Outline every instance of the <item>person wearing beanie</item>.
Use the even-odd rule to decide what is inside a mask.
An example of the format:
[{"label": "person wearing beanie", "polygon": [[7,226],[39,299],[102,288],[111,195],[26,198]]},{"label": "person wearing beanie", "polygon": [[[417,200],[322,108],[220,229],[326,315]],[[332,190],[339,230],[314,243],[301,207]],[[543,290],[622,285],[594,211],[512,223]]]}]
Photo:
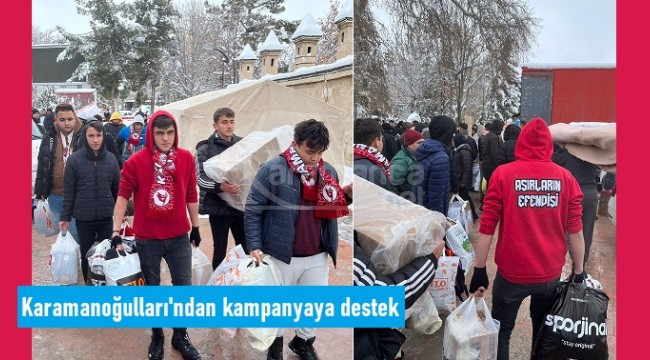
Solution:
[{"label": "person wearing beanie", "polygon": [[456,176],[459,187],[458,195],[464,200],[469,202],[472,213],[473,219],[477,221],[478,217],[473,202],[469,195],[469,190],[472,184],[473,155],[471,150],[471,146],[468,142],[468,139],[461,133],[454,135],[453,142],[454,149],[452,153],[453,170],[451,174]]},{"label": "person wearing beanie", "polygon": [[496,160],[496,166],[499,166],[503,164],[509,163],[515,160],[515,148],[517,140],[521,131],[521,127],[517,124],[512,123],[506,127],[503,133],[503,137],[504,143],[497,149]]},{"label": "person wearing beanie", "polygon": [[[122,170],[118,194],[113,214],[113,229],[111,241],[112,247],[123,248],[120,233],[129,199],[133,198],[135,216],[133,222],[136,245],[142,272],[147,286],[159,286],[161,278],[161,264],[163,257],[171,275],[173,286],[188,286],[192,284],[192,248],[199,246],[201,239],[199,227],[197,172],[193,153],[179,147],[178,127],[175,118],[167,111],[156,111],[151,117],[146,136],[144,149],[135,153],[125,162]],[[191,342],[186,328],[174,328],[171,342],[172,348],[180,352],[183,360],[200,360],[201,356]],[[164,358],[164,347],[165,336],[162,328],[153,328],[148,353],[148,359],[160,360]]]},{"label": "person wearing beanie", "polygon": [[413,189],[416,203],[421,205],[431,210],[440,212],[446,216],[448,209],[450,192],[452,189],[452,183],[450,153],[450,148],[452,145],[452,138],[456,130],[456,125],[453,119],[445,115],[436,115],[431,121],[429,125],[429,134],[430,138],[425,140],[417,150],[415,154],[415,158],[417,162],[418,174],[414,183]]},{"label": "person wearing beanie", "polygon": [[[536,118],[523,128],[516,144],[514,162],[500,166],[493,172],[484,202],[478,237],[474,247],[475,255],[475,267],[469,291],[480,297],[489,286],[486,265],[496,227],[499,225],[494,261],[497,267],[492,290],[492,317],[500,322],[498,337],[497,360],[509,360],[509,342],[521,304],[526,297],[531,296],[530,315],[532,322],[532,339],[536,339],[539,331],[544,324],[544,318],[553,305],[557,288],[566,258],[567,244],[565,233],[569,234],[569,249],[573,259],[584,259],[584,245],[581,216],[582,210],[581,201],[583,197],[577,182],[569,171],[552,162],[553,144],[549,127],[543,119]],[[573,281],[580,283],[584,280],[583,261],[573,261]]]},{"label": "person wearing beanie", "polygon": [[32,119],[34,123],[38,126],[42,134],[43,133],[45,132],[45,129],[41,123],[41,115],[39,110],[37,109],[32,109]]},{"label": "person wearing beanie", "polygon": [[[120,131],[126,127],[123,123],[122,116],[118,112],[114,112],[110,117],[109,122],[104,125],[107,131],[112,135],[114,139],[117,139]],[[118,147],[118,149],[120,152],[124,149]]]},{"label": "person wearing beanie", "polygon": [[404,139],[404,146],[391,160],[390,170],[391,174],[391,180],[395,193],[405,198],[415,202],[412,190],[413,184],[413,180],[417,171],[415,156],[415,152],[424,141],[424,139],[420,133],[414,130],[409,129],[404,131],[403,135]]},{"label": "person wearing beanie", "polygon": [[117,137],[116,142],[117,148],[121,150],[121,158],[125,161],[129,159],[134,153],[144,148],[146,135],[146,128],[143,117],[140,115],[136,115],[133,122],[129,127],[125,127],[121,129]]},{"label": "person wearing beanie", "polygon": [[503,141],[501,137],[501,133],[503,129],[504,123],[502,120],[494,120],[489,130],[491,130],[485,136],[482,161],[482,166],[481,171],[489,187],[489,183],[492,173],[498,165],[497,162],[497,154],[499,147],[503,146]]}]

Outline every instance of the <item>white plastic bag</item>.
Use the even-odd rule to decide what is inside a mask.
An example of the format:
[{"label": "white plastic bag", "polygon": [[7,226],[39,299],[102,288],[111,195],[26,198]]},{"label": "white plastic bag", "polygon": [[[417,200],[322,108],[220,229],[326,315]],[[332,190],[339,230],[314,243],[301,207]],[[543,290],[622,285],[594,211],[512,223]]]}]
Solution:
[{"label": "white plastic bag", "polygon": [[104,272],[104,264],[106,253],[111,247],[111,240],[106,239],[101,242],[92,246],[85,255],[88,261],[87,285],[100,286],[106,286],[106,280]]},{"label": "white plastic bag", "polygon": [[450,219],[450,226],[446,231],[446,238],[449,246],[455,255],[459,257],[465,274],[466,276],[474,262],[474,251],[471,243],[465,230],[461,224]]},{"label": "white plastic bag", "polygon": [[145,280],[141,270],[139,255],[136,253],[124,253],[120,251],[117,251],[117,257],[105,260],[104,263],[104,272],[106,279],[107,285],[112,286],[145,286]]},{"label": "white plastic bag", "polygon": [[[263,257],[263,262],[258,264],[251,257],[239,263],[240,272],[242,276],[241,285],[246,286],[266,286],[283,285],[282,277],[280,271],[268,255]],[[268,349],[275,340],[278,328],[244,328],[243,330],[252,347],[260,351]]]},{"label": "white plastic bag", "polygon": [[416,302],[416,303],[421,302],[421,307],[410,316],[406,321],[406,328],[413,330],[420,334],[430,335],[436,332],[442,325],[442,321],[439,316],[432,296],[428,292],[424,292]]},{"label": "white plastic bag", "polygon": [[445,326],[443,342],[443,360],[496,360],[498,340],[499,322],[493,319],[487,305],[482,297],[478,298],[471,296],[447,317]]},{"label": "white plastic bag", "polygon": [[79,246],[72,236],[69,232],[61,232],[57,238],[51,249],[49,263],[53,281],[55,284],[66,285],[73,284],[77,282],[80,257],[80,253]]},{"label": "white plastic bag", "polygon": [[212,273],[206,285],[212,286],[229,285],[239,285],[241,281],[241,275],[239,267],[240,263],[248,259],[249,257],[244,251],[240,244],[230,250],[230,251],[220,265]]},{"label": "white plastic bag", "polygon": [[459,261],[459,257],[455,256],[446,256],[444,250],[438,261],[438,265],[432,282],[429,286],[428,291],[432,297],[439,313],[449,314],[456,309],[457,302],[456,304],[455,282]]},{"label": "white plastic bag", "polygon": [[52,214],[50,211],[48,201],[46,200],[38,200],[34,215],[35,227],[38,233],[43,236],[48,237],[55,235],[60,232],[58,221],[60,219],[53,219]]},{"label": "white plastic bag", "polygon": [[473,218],[470,207],[469,202],[462,199],[459,195],[455,194],[450,200],[448,211],[448,217],[452,219],[457,222],[460,222],[464,228],[467,234],[471,233],[473,226]]},{"label": "white plastic bag", "polygon": [[198,247],[194,247],[192,251],[192,285],[206,285],[210,278],[212,273],[212,264],[208,258]]}]

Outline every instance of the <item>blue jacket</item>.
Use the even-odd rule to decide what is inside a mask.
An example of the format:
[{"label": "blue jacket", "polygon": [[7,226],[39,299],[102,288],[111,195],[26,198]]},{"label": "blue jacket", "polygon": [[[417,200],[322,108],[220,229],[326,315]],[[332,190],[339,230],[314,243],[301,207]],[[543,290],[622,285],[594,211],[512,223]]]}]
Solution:
[{"label": "blue jacket", "polygon": [[415,198],[418,204],[435,211],[441,212],[446,216],[448,211],[450,187],[450,160],[446,147],[439,141],[432,139],[426,139],[424,143],[417,149],[415,156],[418,163],[418,175],[413,187]]},{"label": "blue jacket", "polygon": [[[249,251],[259,249],[279,260],[289,264],[291,260],[295,235],[295,225],[298,215],[298,206],[301,194],[301,180],[290,168],[286,160],[282,155],[268,161],[262,165],[256,175],[246,202],[244,213],[244,226]],[[338,228],[336,219],[332,220],[322,219],[321,241],[325,249],[332,258],[335,266],[338,246]],[[336,172],[330,164],[324,163],[325,169],[338,183],[338,177]]]}]

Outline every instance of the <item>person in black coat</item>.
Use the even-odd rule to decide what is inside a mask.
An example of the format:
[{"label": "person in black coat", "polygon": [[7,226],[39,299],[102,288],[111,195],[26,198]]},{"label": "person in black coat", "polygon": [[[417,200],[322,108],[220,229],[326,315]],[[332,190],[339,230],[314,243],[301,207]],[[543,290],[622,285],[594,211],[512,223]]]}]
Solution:
[{"label": "person in black coat", "polygon": [[232,232],[236,245],[241,245],[245,252],[247,248],[244,226],[243,212],[229,206],[227,202],[221,198],[220,193],[238,193],[240,186],[236,184],[231,184],[226,181],[218,182],[207,176],[204,170],[204,163],[211,158],[218,155],[242,139],[234,134],[235,124],[235,112],[229,108],[218,108],[213,115],[213,122],[214,133],[206,140],[201,141],[196,145],[197,181],[200,191],[199,214],[208,214],[213,238],[214,248],[212,260],[212,266],[215,270],[226,256],[229,230]]},{"label": "person in black coat", "polygon": [[[433,279],[437,265],[437,261],[434,255],[430,254],[416,258],[409,263],[392,274],[384,275],[376,274],[374,266],[359,244],[357,234],[355,230],[354,235],[354,243],[353,280],[355,286],[405,286],[405,310],[410,308],[426,291]],[[395,329],[383,328],[354,328],[354,359],[359,360],[371,360],[382,359],[391,360],[401,358],[403,354],[400,349],[406,338],[402,333]]]},{"label": "person in black coat", "polygon": [[502,146],[503,142],[501,138],[501,133],[503,129],[503,120],[496,120],[492,122],[489,133],[485,135],[484,145],[482,159],[482,166],[481,170],[485,179],[489,187],[489,182],[491,175],[497,166],[497,152],[500,146]]},{"label": "person in black coat", "polygon": [[64,175],[64,197],[59,226],[62,232],[67,232],[72,217],[76,218],[76,223],[81,254],[83,278],[87,282],[88,264],[86,254],[95,241],[100,241],[111,237],[113,221],[112,217],[120,181],[120,171],[117,158],[105,149],[106,132],[101,122],[94,120],[86,124],[82,132],[81,141],[82,148],[68,157]]},{"label": "person in black coat", "polygon": [[452,161],[455,175],[457,180],[459,196],[464,200],[469,202],[472,213],[473,219],[477,221],[478,217],[473,202],[469,195],[469,190],[472,184],[472,172],[473,164],[471,146],[463,134],[456,134],[453,139],[453,144],[455,147],[452,154]]},{"label": "person in black coat", "polygon": [[521,127],[518,125],[513,123],[506,127],[503,133],[504,143],[497,149],[496,162],[497,166],[515,161],[515,149],[517,140],[519,135],[521,131]]}]

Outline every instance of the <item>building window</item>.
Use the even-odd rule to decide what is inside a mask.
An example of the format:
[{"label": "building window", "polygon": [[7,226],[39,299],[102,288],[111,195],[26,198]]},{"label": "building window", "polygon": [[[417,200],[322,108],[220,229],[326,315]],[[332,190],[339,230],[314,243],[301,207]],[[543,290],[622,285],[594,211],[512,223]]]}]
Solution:
[{"label": "building window", "polygon": [[265,66],[265,59],[263,59],[263,66]]},{"label": "building window", "polygon": [[250,70],[250,66],[246,66],[246,71],[249,72]]},{"label": "building window", "polygon": [[311,47],[310,45],[307,49],[307,54],[311,54]]},{"label": "building window", "polygon": [[345,34],[343,31],[341,34],[341,43],[344,43]]},{"label": "building window", "polygon": [[300,55],[300,47],[297,47],[297,55]]},{"label": "building window", "polygon": [[271,67],[275,66],[274,65],[274,59],[271,59]]}]

